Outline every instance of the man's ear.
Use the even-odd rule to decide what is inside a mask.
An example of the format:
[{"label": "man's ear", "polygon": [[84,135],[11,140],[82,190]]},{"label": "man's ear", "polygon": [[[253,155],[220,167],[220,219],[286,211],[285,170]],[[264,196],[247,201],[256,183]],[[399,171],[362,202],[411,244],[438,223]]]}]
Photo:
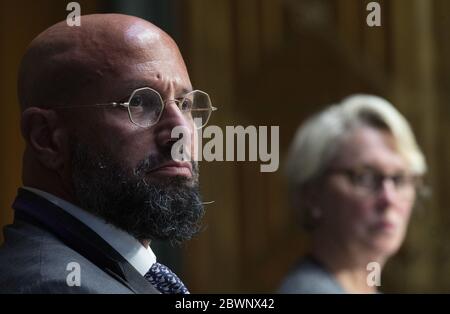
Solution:
[{"label": "man's ear", "polygon": [[66,148],[67,146],[67,131],[62,127],[58,116],[54,110],[32,107],[27,109],[22,113],[21,126],[22,134],[28,146],[34,154],[36,159],[40,161],[45,167],[54,170],[59,170],[64,166],[64,162],[67,156]]}]

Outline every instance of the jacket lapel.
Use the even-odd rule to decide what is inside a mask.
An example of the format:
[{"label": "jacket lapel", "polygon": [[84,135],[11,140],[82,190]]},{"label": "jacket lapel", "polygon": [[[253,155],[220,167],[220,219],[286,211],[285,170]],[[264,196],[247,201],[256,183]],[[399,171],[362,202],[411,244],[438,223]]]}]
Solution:
[{"label": "jacket lapel", "polygon": [[120,282],[136,293],[159,293],[134,267],[103,239],[96,233],[81,222],[57,206],[43,198],[29,191],[23,189],[19,189],[17,197],[13,205],[15,212],[15,219],[23,220],[33,224],[38,225],[55,235],[64,243]]}]

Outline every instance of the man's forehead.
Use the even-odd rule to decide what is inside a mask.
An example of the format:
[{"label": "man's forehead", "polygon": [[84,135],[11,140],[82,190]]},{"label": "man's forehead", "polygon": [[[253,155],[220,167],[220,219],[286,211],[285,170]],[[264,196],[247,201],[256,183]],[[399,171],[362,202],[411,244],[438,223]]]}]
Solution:
[{"label": "man's forehead", "polygon": [[162,84],[156,84],[152,81],[144,80],[131,80],[126,82],[122,85],[124,93],[122,96],[127,97],[134,91],[140,88],[149,87],[159,92],[163,98],[169,96],[165,95],[173,91],[175,98],[181,97],[185,95],[193,90],[190,85],[184,85],[172,83]]},{"label": "man's forehead", "polygon": [[181,77],[186,76],[187,79],[187,73],[184,64],[179,63],[174,60],[151,60],[153,61],[140,62],[130,65],[134,70],[140,73],[153,75],[155,74],[159,76],[176,77]]},{"label": "man's forehead", "polygon": [[[107,59],[108,65],[114,70],[109,73],[114,74],[110,78],[118,88],[117,92],[124,96],[129,93],[138,88],[149,87],[159,91],[162,95],[169,92],[173,92],[177,95],[181,95],[192,90],[192,88],[185,64],[176,44],[164,32],[150,28],[146,24],[136,23],[129,26],[125,31],[125,44],[121,49],[109,51],[111,59]],[[107,47],[119,44],[114,42],[107,45]]]},{"label": "man's forehead", "polygon": [[149,27],[148,24],[144,25],[141,23],[134,23],[128,27],[125,31],[125,39],[128,41],[136,41],[141,44],[150,43],[152,44],[161,40],[161,32]]},{"label": "man's forehead", "polygon": [[[171,38],[171,37],[160,29],[150,25],[147,23],[137,22],[128,26],[123,32],[124,45],[129,49],[133,50],[136,55],[147,56],[151,56],[156,59],[176,59],[180,57],[179,51],[177,45]],[[119,41],[118,45],[122,45]]]},{"label": "man's forehead", "polygon": [[173,65],[173,62],[157,60],[159,61],[150,61],[128,65],[124,71],[129,73],[122,73],[119,78],[121,86],[127,94],[136,89],[144,87],[150,87],[156,90],[162,94],[166,92],[173,91],[176,95],[181,96],[193,90],[192,89],[191,83],[187,72],[184,67],[178,67]]}]

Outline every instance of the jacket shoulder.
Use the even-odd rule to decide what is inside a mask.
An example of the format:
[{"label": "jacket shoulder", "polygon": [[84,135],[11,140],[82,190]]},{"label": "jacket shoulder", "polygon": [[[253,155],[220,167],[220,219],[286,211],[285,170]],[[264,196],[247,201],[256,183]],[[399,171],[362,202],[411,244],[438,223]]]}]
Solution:
[{"label": "jacket shoulder", "polygon": [[16,220],[13,224],[5,228],[4,233],[5,242],[0,249],[0,292],[5,293],[132,293],[131,290],[109,275],[47,231],[34,225]]}]

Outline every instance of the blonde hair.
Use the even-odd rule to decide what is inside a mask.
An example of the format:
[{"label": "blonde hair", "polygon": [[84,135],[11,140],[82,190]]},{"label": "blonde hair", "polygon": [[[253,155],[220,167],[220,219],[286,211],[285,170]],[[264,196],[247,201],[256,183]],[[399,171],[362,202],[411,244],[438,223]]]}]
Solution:
[{"label": "blonde hair", "polygon": [[344,99],[341,103],[333,105],[309,119],[299,128],[289,150],[286,169],[290,190],[294,193],[301,187],[318,177],[334,156],[341,138],[356,127],[366,125],[380,129],[384,129],[391,133],[394,139],[397,151],[405,160],[412,174],[419,176],[423,175],[427,168],[424,156],[419,147],[409,124],[403,116],[386,100],[377,96],[358,94]]}]

